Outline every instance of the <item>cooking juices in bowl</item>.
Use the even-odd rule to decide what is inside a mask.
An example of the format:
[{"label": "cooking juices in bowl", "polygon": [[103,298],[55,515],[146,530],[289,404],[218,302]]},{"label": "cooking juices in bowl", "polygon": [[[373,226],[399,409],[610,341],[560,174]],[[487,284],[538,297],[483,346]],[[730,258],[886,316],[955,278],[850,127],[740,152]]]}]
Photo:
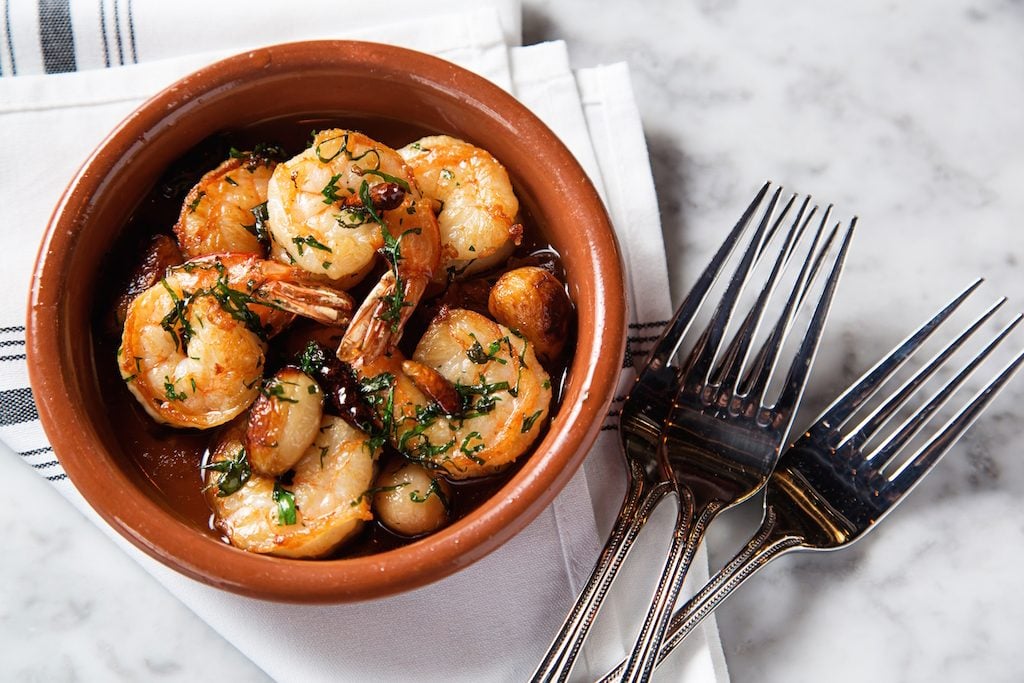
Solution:
[{"label": "cooking juices in bowl", "polygon": [[[397,533],[380,522],[378,509],[396,500],[406,507],[443,505],[447,525],[460,519],[497,492],[524,463],[556,411],[573,344],[550,351],[530,333],[533,316],[507,334],[477,339],[455,363],[472,369],[516,365],[516,384],[492,382],[481,372],[479,381],[448,383],[438,373],[445,360],[404,369],[427,374],[414,383],[428,398],[401,434],[392,426],[395,376],[404,367],[389,360],[364,361],[360,351],[350,352],[339,376],[334,353],[349,331],[343,326],[326,326],[300,317],[270,338],[260,374],[248,382],[262,382],[258,400],[294,402],[272,378],[286,366],[301,365],[319,384],[308,386],[308,393],[326,392],[325,412],[348,417],[338,430],[360,426],[366,433],[358,448],[377,459],[376,472],[337,502],[361,529],[335,547],[316,547],[295,556],[354,557],[399,547],[425,535],[424,527],[391,522]],[[111,414],[119,416],[116,436],[123,451],[180,519],[230,543],[235,530],[223,520],[245,495],[264,497],[257,511],[272,537],[275,523],[283,528],[303,522],[301,504],[297,510],[294,491],[303,475],[292,462],[274,474],[257,475],[248,462],[236,462],[244,445],[247,411],[227,424],[208,429],[179,428],[158,424],[139,401],[172,406],[176,399],[204,388],[167,377],[161,396],[135,398],[127,387],[138,380],[130,358],[117,365],[127,291],[148,253],[150,271],[181,263],[171,242],[175,223],[214,199],[195,183],[228,158],[240,158],[239,180],[246,182],[244,165],[260,163],[250,150],[277,155],[282,162],[312,148],[312,164],[326,163],[341,154],[360,160],[344,130],[357,130],[395,150],[434,133],[416,126],[378,119],[301,118],[275,120],[214,136],[181,155],[133,212],[107,259],[94,313],[95,361],[103,394]],[[466,310],[486,316],[516,315],[517,298],[544,289],[536,283],[513,283],[510,306],[488,301],[506,290],[493,285],[507,271],[555,275],[564,304],[553,323],[567,324],[572,316],[560,260],[523,206],[512,229],[516,245],[481,268],[472,255],[465,259],[447,249],[448,273],[426,284],[419,302],[405,301],[376,287],[389,279],[406,296],[399,267],[414,254],[401,254],[402,239],[383,246],[370,272],[356,285],[343,284],[358,311],[365,301],[379,301],[377,310],[365,319],[388,318],[379,328],[390,334],[406,308],[413,308],[396,349],[408,360],[425,334],[437,336],[432,323]],[[398,174],[385,171],[371,151],[360,169],[365,184],[338,186],[345,181],[330,172],[324,177],[322,205],[347,226],[373,225],[385,211],[407,211],[411,221],[417,208],[401,196],[412,191]],[[551,403],[529,411],[515,426],[531,446],[492,474],[477,454],[487,446],[478,431],[464,425],[492,410],[498,400],[514,401],[523,374],[534,370],[524,361],[527,355],[546,370],[542,381]],[[270,257],[285,265],[312,254],[327,272],[333,265],[334,251],[311,235],[298,234],[291,250],[273,246]],[[160,320],[167,335],[186,353],[184,300]],[[469,152],[461,148],[448,169],[443,157],[421,177],[425,183],[452,184],[460,170],[454,165]],[[207,261],[189,261],[185,271],[214,268],[215,287],[223,288],[231,257],[206,257]],[[442,443],[421,436],[438,417],[451,424],[452,438]],[[309,449],[321,448],[320,467],[325,467],[331,418],[326,418]],[[427,479],[415,484],[394,477],[410,463],[426,466]],[[267,209],[257,207],[247,227],[255,237],[265,237]],[[234,538],[235,545],[259,552],[279,553],[272,539],[261,545]],[[308,367],[318,350],[333,365],[334,379],[320,366]],[[246,300],[217,299],[243,319]],[[431,150],[415,144],[405,148],[406,155],[428,154]],[[396,193],[378,205],[372,191]],[[154,285],[178,300],[164,278]],[[433,215],[445,208],[442,200],[429,204]],[[454,466],[447,450],[460,458],[466,467]],[[320,276],[326,286],[338,283]],[[226,183],[238,186],[229,174]]]}]

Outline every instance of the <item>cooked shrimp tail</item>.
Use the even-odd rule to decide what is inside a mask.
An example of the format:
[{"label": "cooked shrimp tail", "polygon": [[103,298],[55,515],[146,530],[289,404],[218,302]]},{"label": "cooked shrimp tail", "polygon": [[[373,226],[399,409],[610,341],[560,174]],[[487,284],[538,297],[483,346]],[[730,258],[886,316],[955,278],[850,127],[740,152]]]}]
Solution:
[{"label": "cooked shrimp tail", "polygon": [[138,296],[128,308],[118,358],[122,378],[147,412],[158,421],[174,426],[204,429],[226,423],[246,409],[257,396],[263,375],[267,340],[295,317],[291,311],[328,318],[330,305],[336,305],[335,315],[340,318],[351,309],[351,301],[343,293],[331,293],[297,269],[250,255],[226,254],[199,258],[170,269],[161,280]]},{"label": "cooked shrimp tail", "polygon": [[419,277],[407,280],[389,271],[383,276],[368,296],[363,305],[353,317],[338,352],[339,358],[352,364],[374,359],[386,353],[397,345],[405,325],[414,310],[414,303],[420,300],[430,278]]},{"label": "cooked shrimp tail", "polygon": [[306,284],[302,285],[281,280],[266,283],[259,291],[261,297],[284,310],[311,319],[324,324],[338,326],[343,325],[348,321],[354,306],[353,298],[346,293],[329,287]]}]

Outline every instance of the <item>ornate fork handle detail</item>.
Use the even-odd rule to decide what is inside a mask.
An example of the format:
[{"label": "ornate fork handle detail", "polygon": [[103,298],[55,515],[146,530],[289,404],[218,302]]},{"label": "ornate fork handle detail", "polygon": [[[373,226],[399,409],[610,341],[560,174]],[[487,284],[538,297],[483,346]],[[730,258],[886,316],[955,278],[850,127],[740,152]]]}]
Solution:
[{"label": "ornate fork handle detail", "polygon": [[[778,515],[770,505],[766,507],[764,519],[758,531],[727,565],[710,579],[705,586],[684,605],[675,611],[669,624],[665,639],[657,658],[657,664],[661,663],[682,641],[693,630],[741,585],[763,567],[776,558],[801,547],[804,539],[778,529]],[[622,679],[628,663],[624,661],[601,679],[599,683],[608,683]]]},{"label": "ornate fork handle detail", "polygon": [[541,682],[566,680],[610,587],[640,531],[653,511],[665,496],[675,491],[674,487],[666,482],[650,485],[645,479],[646,474],[638,462],[628,462],[630,485],[613,529],[600,555],[596,566],[544,659],[531,680],[537,683]]},{"label": "ornate fork handle detail", "polygon": [[769,506],[766,510],[764,522],[758,532],[736,556],[710,580],[704,588],[673,614],[664,645],[659,653],[659,663],[695,628],[737,589],[740,585],[775,558],[799,548],[803,539],[777,530],[777,513]]},{"label": "ornate fork handle detail", "polygon": [[646,655],[661,642],[670,626],[670,608],[676,602],[681,586],[709,524],[723,508],[720,503],[711,503],[695,514],[692,498],[685,492],[686,504],[680,506],[669,555],[658,583],[650,609],[645,618],[634,652],[624,668],[623,680],[629,680],[635,677],[647,679],[655,665],[655,659]]}]

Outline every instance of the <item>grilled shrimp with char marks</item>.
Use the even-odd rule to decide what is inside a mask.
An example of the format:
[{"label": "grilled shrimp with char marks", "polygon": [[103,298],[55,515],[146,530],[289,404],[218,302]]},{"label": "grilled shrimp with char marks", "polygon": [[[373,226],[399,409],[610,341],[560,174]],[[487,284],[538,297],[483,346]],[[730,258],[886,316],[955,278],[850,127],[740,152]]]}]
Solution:
[{"label": "grilled shrimp with char marks", "polygon": [[522,236],[522,226],[514,222],[520,207],[507,172],[500,162],[485,150],[453,137],[439,135],[425,137],[400,149],[399,153],[412,170],[416,181],[424,195],[440,203],[439,222],[445,269],[454,275],[471,274],[497,265],[507,258]]},{"label": "grilled shrimp with char marks", "polygon": [[353,306],[350,296],[317,283],[297,269],[253,256],[228,254],[197,259],[168,270],[165,277],[134,299],[127,311],[118,357],[119,369],[129,389],[152,418],[175,427],[210,428],[232,420],[252,403],[260,391],[267,339],[299,314],[334,324],[343,323]]}]

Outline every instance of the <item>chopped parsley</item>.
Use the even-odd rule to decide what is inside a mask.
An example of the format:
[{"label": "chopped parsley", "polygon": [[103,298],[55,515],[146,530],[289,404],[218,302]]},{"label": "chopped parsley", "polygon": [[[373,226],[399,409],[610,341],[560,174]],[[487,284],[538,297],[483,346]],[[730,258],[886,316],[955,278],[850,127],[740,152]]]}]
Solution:
[{"label": "chopped parsley", "polygon": [[354,229],[371,222],[370,215],[368,211],[362,206],[353,206],[351,207],[345,207],[340,213],[335,216],[336,223],[343,228]]},{"label": "chopped parsley", "polygon": [[194,330],[186,314],[190,298],[181,298],[168,283],[166,279],[161,279],[161,284],[171,297],[173,303],[172,308],[161,321],[161,327],[170,334],[175,344],[175,349],[184,348],[194,334]]},{"label": "chopped parsley", "polygon": [[[460,446],[460,450],[465,456],[478,465],[484,465],[484,460],[477,456],[477,453],[485,448],[482,436],[479,432],[473,431],[468,434],[463,440]],[[480,442],[471,446],[470,442],[474,440]]]},{"label": "chopped parsley", "polygon": [[278,145],[260,142],[256,144],[251,151],[241,151],[234,147],[229,148],[229,157],[241,160],[243,169],[244,168],[252,174],[258,166],[271,166],[284,159],[288,156],[284,149]]},{"label": "chopped parsley", "polygon": [[249,209],[255,219],[254,224],[242,226],[259,240],[261,244],[269,244],[271,238],[268,228],[269,215],[266,201]]},{"label": "chopped parsley", "polygon": [[496,396],[496,392],[512,390],[507,381],[489,383],[484,375],[479,374],[479,384],[471,385],[456,383],[455,388],[463,402],[463,417],[467,419],[491,413],[500,397]]},{"label": "chopped parsley", "polygon": [[[319,161],[323,163],[328,163],[340,155],[344,154],[347,159],[351,161],[360,161],[372,154],[375,156],[375,163],[374,168],[379,168],[380,164],[380,152],[375,148],[371,148],[359,155],[355,155],[348,149],[349,139],[349,133],[346,132],[339,136],[335,136],[321,141],[314,148],[314,152]],[[340,146],[336,152],[329,156],[323,156],[321,149],[325,144],[340,139],[341,141]]]},{"label": "chopped parsley", "polygon": [[264,342],[268,336],[268,330],[262,323],[258,315],[247,306],[251,303],[257,303],[268,306],[274,306],[268,301],[258,301],[250,294],[231,288],[228,284],[223,264],[218,261],[215,265],[220,276],[209,292],[218,302],[224,311],[243,324]]},{"label": "chopped parsley", "polygon": [[300,370],[311,377],[315,377],[319,376],[329,361],[323,346],[314,341],[310,341],[297,359]]},{"label": "chopped parsley", "polygon": [[247,483],[251,476],[251,469],[247,457],[246,451],[243,446],[233,458],[228,458],[207,464],[201,468],[217,472],[221,475],[216,484],[218,488],[218,497],[225,497],[238,491]]},{"label": "chopped parsley", "polygon": [[361,173],[363,175],[374,175],[380,177],[386,182],[395,184],[402,188],[407,193],[412,192],[409,183],[405,180],[376,169],[363,169]]},{"label": "chopped parsley", "polygon": [[283,526],[296,524],[297,519],[297,510],[293,493],[282,487],[279,483],[275,482],[272,496],[277,505],[278,519],[278,524]]},{"label": "chopped parsley", "polygon": [[201,201],[206,195],[206,191],[200,191],[192,202],[189,203],[188,208],[190,213],[194,213],[197,209]]},{"label": "chopped parsley", "polygon": [[260,390],[263,395],[269,398],[275,399],[279,401],[290,403],[298,403],[298,400],[290,398],[286,395],[286,389],[285,384],[297,386],[295,382],[284,382],[275,376],[266,380],[263,384]]},{"label": "chopped parsley", "polygon": [[165,390],[165,395],[168,401],[183,401],[187,398],[187,394],[177,391],[174,383],[170,380],[169,376],[165,376],[164,388]]},{"label": "chopped parsley", "polygon": [[469,333],[474,342],[466,352],[467,357],[474,363],[479,364],[485,364],[491,361],[497,362],[503,365],[507,364],[506,359],[497,356],[501,349],[503,341],[508,341],[507,337],[492,341],[485,350],[473,333]]},{"label": "chopped parsley", "polygon": [[340,198],[336,195],[339,189],[336,183],[340,178],[342,174],[334,174],[321,192],[324,197],[323,203],[328,205],[336,203]]},{"label": "chopped parsley", "polygon": [[308,235],[303,237],[296,237],[292,238],[292,242],[296,245],[299,256],[303,255],[305,246],[321,251],[332,252],[331,248],[318,241],[313,235]]},{"label": "chopped parsley", "polygon": [[417,503],[424,503],[428,501],[431,496],[436,496],[440,501],[446,510],[450,510],[450,503],[440,485],[440,479],[434,476],[425,494],[420,494],[419,490],[414,490],[410,492],[410,501]]},{"label": "chopped parsley", "polygon": [[539,410],[527,417],[524,417],[522,422],[521,433],[526,433],[530,431],[533,427],[538,418],[540,417],[544,410]]}]

